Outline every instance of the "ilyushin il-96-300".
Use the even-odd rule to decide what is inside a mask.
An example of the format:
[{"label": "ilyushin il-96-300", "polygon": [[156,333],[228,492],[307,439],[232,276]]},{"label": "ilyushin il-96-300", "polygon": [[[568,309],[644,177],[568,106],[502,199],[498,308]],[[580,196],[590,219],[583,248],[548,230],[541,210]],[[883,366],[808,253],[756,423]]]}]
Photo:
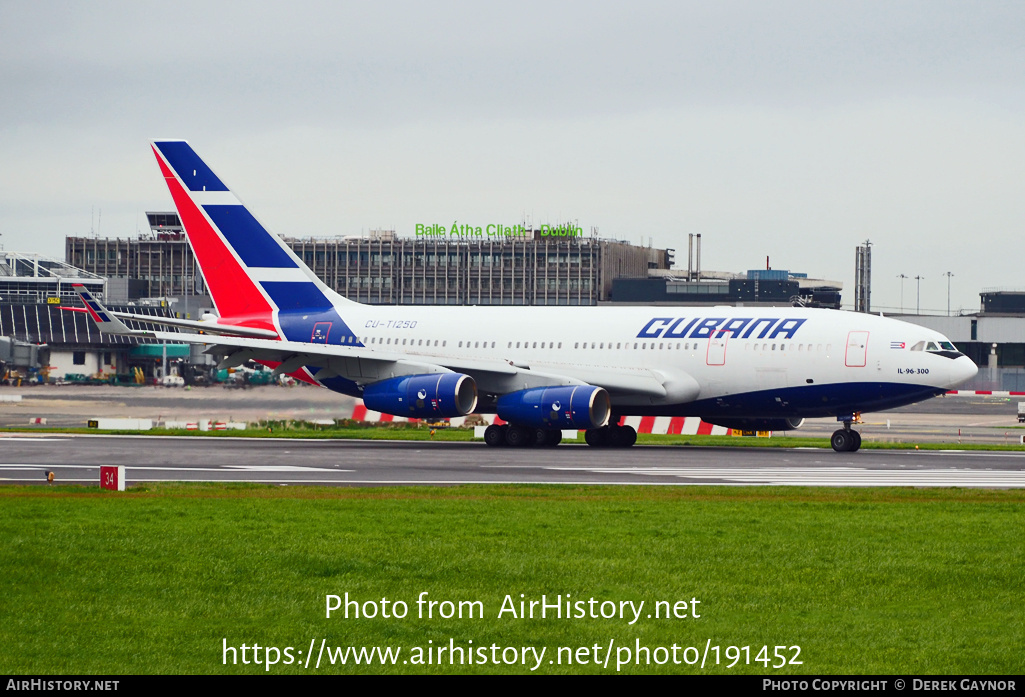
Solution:
[{"label": "ilyushin il-96-300", "polygon": [[168,341],[206,344],[227,368],[253,359],[298,379],[362,399],[369,409],[404,417],[427,419],[463,416],[476,412],[497,414],[505,423],[488,427],[484,439],[489,446],[557,446],[563,429],[582,429],[591,447],[633,446],[637,433],[621,422],[625,416],[696,416],[715,425],[752,430],[784,430],[798,427],[806,417],[836,417],[841,425],[831,438],[836,451],[857,451],[862,438],[851,426],[860,412],[885,410],[939,395],[976,375],[977,367],[945,337],[926,328],[879,316],[822,309],[725,307],[368,306],[349,300],[325,285],[277,235],[269,233],[185,141],[159,140],[151,145],[219,315],[201,320],[162,320],[178,332],[132,330],[122,321],[134,315],[108,311],[82,287],[86,308],[102,331],[135,334]]}]

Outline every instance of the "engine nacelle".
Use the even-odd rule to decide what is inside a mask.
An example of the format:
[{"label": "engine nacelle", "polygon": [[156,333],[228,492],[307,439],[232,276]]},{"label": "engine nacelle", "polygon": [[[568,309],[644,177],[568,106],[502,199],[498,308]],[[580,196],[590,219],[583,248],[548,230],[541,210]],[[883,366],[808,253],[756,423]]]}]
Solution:
[{"label": "engine nacelle", "polygon": [[537,428],[568,429],[586,429],[603,427],[608,423],[611,407],[608,394],[603,388],[585,385],[581,386],[560,386],[533,388],[503,395],[497,401],[497,414],[509,423]]},{"label": "engine nacelle", "polygon": [[463,416],[473,412],[477,404],[477,390],[474,380],[468,375],[456,373],[433,374],[401,376],[366,385],[363,390],[363,401],[368,409],[410,418],[450,417]]},{"label": "engine nacelle", "polygon": [[804,418],[725,418],[701,416],[702,420],[712,424],[731,429],[751,431],[784,431],[798,429],[803,425]]}]

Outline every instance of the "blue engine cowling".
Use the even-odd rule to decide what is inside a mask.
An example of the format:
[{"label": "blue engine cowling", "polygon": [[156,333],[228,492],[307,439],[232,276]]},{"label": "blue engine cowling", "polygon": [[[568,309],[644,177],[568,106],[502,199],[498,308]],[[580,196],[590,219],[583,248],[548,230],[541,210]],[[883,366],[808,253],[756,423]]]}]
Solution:
[{"label": "blue engine cowling", "polygon": [[497,403],[497,413],[504,420],[514,424],[538,428],[579,429],[601,428],[608,423],[611,409],[608,393],[602,388],[591,386],[560,386],[528,389],[500,396]]},{"label": "blue engine cowling", "polygon": [[456,373],[401,376],[366,385],[363,390],[363,401],[368,409],[410,418],[450,417],[463,416],[473,412],[477,404],[477,389],[472,376]]}]

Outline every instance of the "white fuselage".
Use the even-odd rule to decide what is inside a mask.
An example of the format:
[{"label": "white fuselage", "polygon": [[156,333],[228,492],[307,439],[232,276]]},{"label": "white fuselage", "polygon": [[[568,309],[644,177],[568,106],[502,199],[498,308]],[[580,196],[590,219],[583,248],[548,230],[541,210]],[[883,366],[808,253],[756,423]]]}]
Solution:
[{"label": "white fuselage", "polygon": [[[795,308],[602,306],[598,307],[507,307],[371,306],[347,302],[335,307],[361,345],[373,350],[425,358],[456,357],[462,360],[500,360],[538,372],[572,376],[591,383],[599,375],[643,376],[655,374],[668,386],[664,396],[640,396],[610,387],[613,405],[622,413],[659,412],[661,407],[677,407],[672,413],[689,411],[684,405],[698,403],[703,414],[709,404],[739,395],[780,390],[789,405],[771,413],[833,414],[855,408],[860,399],[866,408],[885,408],[918,400],[956,386],[976,373],[976,366],[965,356],[953,358],[910,348],[920,341],[947,341],[935,331],[879,316],[842,311]],[[848,393],[849,398],[821,401],[820,388]],[[733,405],[735,412],[745,413],[745,407]]]}]

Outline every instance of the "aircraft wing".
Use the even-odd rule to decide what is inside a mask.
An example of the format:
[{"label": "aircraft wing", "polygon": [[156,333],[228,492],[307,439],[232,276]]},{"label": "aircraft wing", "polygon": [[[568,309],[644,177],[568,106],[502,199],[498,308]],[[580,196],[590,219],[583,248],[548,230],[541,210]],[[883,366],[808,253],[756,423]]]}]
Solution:
[{"label": "aircraft wing", "polygon": [[178,332],[131,330],[123,325],[108,327],[98,320],[101,330],[147,338],[163,342],[207,345],[206,353],[223,356],[217,368],[235,367],[251,360],[280,363],[274,372],[289,374],[307,366],[318,380],[339,376],[361,385],[403,375],[457,372],[471,375],[482,392],[501,394],[534,387],[558,385],[591,385],[603,387],[613,394],[663,397],[668,393],[659,377],[651,371],[635,371],[556,366],[533,367],[513,364],[507,361],[383,351],[361,347]]},{"label": "aircraft wing", "polygon": [[173,318],[159,317],[114,311],[107,311],[112,315],[120,319],[125,319],[148,323],[198,331],[205,334],[241,336],[245,337],[274,339],[278,337],[278,333],[272,330],[249,327],[220,324],[215,321],[201,321]]},{"label": "aircraft wing", "polygon": [[560,365],[529,366],[496,359],[479,359],[432,354],[383,351],[362,346],[349,346],[232,335],[243,332],[267,335],[270,331],[222,326],[213,328],[231,333],[221,335],[129,329],[121,318],[209,331],[211,323],[150,317],[109,311],[83,287],[76,285],[88,312],[101,331],[152,339],[163,342],[207,345],[206,353],[223,356],[217,368],[235,367],[251,360],[278,364],[274,372],[289,374],[306,367],[319,380],[341,377],[361,385],[405,375],[457,372],[471,375],[482,392],[498,395],[536,387],[572,385],[591,385],[605,388],[610,394],[659,399],[671,395],[679,397],[681,380],[689,394],[693,385],[692,400],[697,393],[697,383],[687,376],[674,376],[655,371]]},{"label": "aircraft wing", "polygon": [[321,344],[316,343],[165,332],[145,332],[150,338],[170,342],[207,344],[206,353],[223,356],[218,368],[234,367],[250,360],[281,363],[274,371],[288,374],[305,367],[319,369],[312,372],[318,380],[337,376],[362,384],[404,375],[450,372],[464,373],[473,377],[480,390],[487,393],[501,394],[534,387],[560,385],[590,385],[603,387],[612,393],[664,397],[667,393],[663,378],[650,371],[634,371],[555,366],[533,367],[513,364],[508,361],[384,351],[364,347]]}]

